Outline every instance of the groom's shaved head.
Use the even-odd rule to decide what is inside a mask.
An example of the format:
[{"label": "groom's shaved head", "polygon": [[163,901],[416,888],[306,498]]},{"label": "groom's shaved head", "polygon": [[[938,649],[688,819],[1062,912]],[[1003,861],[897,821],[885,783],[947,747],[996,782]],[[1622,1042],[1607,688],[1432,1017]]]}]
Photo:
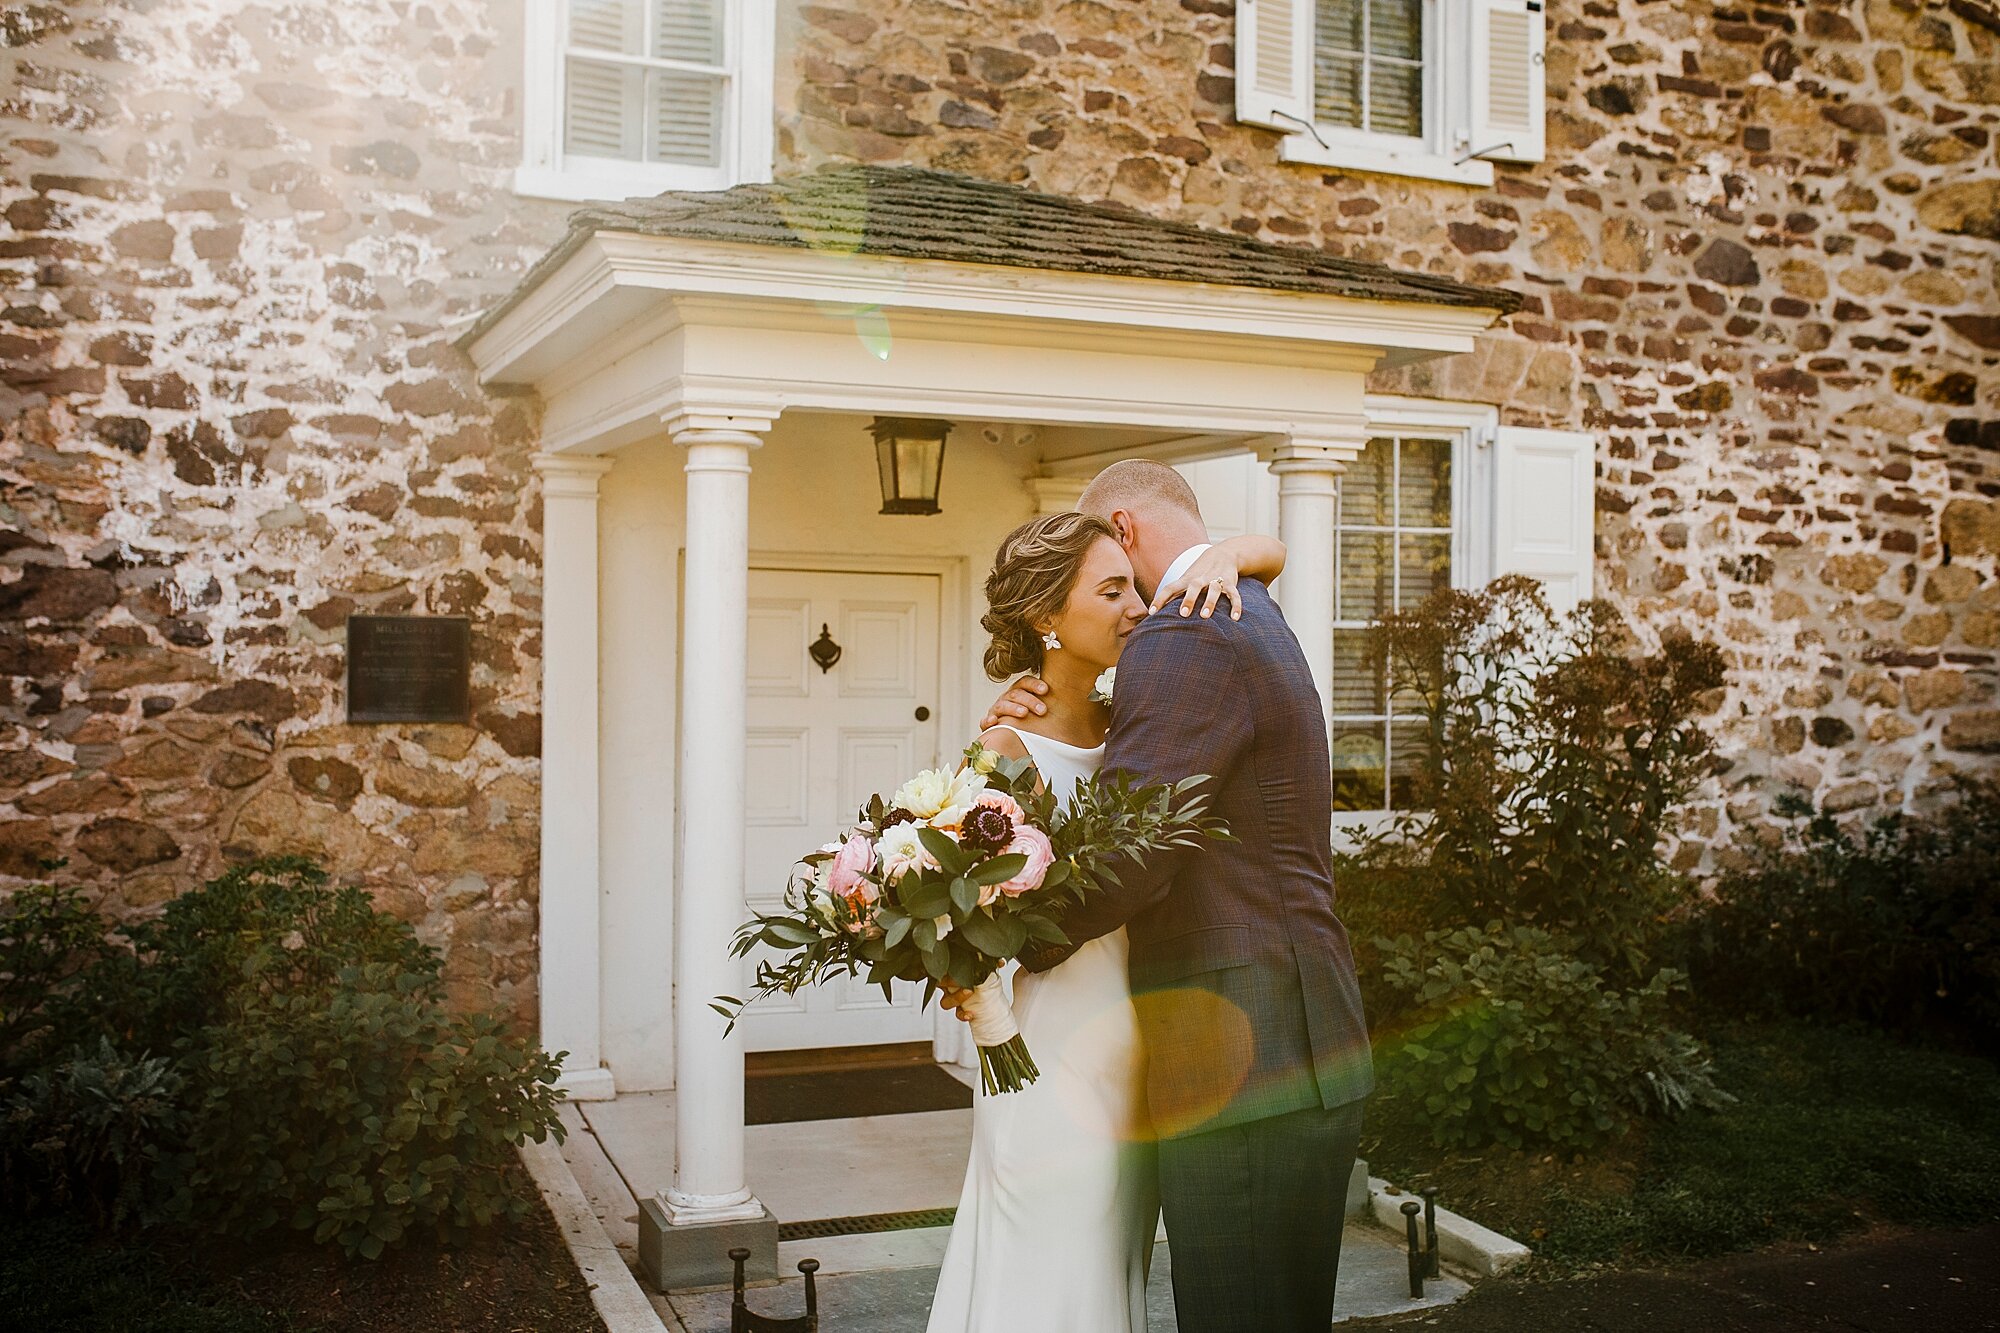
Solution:
[{"label": "groom's shaved head", "polygon": [[1202,521],[1196,494],[1184,477],[1172,467],[1148,459],[1127,459],[1114,463],[1102,470],[1083,492],[1078,502],[1079,511],[1108,519],[1115,511],[1124,510],[1146,517],[1164,516],[1176,510],[1198,523]]},{"label": "groom's shaved head", "polygon": [[1130,459],[1116,462],[1099,473],[1079,498],[1078,510],[1109,521],[1133,567],[1136,585],[1149,601],[1172,561],[1183,551],[1208,539],[1196,496],[1186,480],[1175,469],[1152,460]]}]

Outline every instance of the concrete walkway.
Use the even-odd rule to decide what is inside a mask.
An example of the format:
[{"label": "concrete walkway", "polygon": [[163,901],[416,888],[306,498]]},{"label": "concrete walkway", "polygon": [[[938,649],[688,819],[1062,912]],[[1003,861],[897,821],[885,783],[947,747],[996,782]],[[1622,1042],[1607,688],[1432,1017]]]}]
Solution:
[{"label": "concrete walkway", "polygon": [[[782,1221],[791,1222],[954,1207],[957,1202],[970,1138],[970,1110],[749,1127],[747,1145],[751,1187]],[[792,1273],[801,1258],[819,1259],[821,1306],[826,1333],[922,1333],[949,1230],[932,1228],[783,1242],[780,1269]],[[568,1104],[561,1111],[571,1134],[562,1151],[586,1197],[626,1261],[637,1269],[638,1200],[658,1191],[671,1179],[674,1101],[672,1093],[641,1093],[605,1102]],[[1422,1302],[1409,1299],[1402,1239],[1364,1219],[1350,1219],[1344,1243],[1335,1322],[1421,1311],[1449,1303],[1467,1292],[1468,1284],[1455,1275],[1432,1281]],[[649,1292],[655,1308],[675,1333],[725,1333],[730,1323],[728,1291]],[[1169,1247],[1162,1242],[1157,1248],[1148,1291],[1151,1333],[1175,1333]],[[801,1282],[796,1278],[756,1289],[751,1306],[764,1314],[789,1315],[803,1311]]]}]

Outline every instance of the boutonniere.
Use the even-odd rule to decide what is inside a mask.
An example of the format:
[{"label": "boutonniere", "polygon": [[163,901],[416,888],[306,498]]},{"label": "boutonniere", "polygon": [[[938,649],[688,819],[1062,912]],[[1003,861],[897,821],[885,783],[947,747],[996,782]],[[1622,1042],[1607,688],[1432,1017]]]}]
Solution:
[{"label": "boutonniere", "polygon": [[1107,669],[1098,676],[1088,696],[1090,702],[1110,705],[1112,701],[1116,667]]}]

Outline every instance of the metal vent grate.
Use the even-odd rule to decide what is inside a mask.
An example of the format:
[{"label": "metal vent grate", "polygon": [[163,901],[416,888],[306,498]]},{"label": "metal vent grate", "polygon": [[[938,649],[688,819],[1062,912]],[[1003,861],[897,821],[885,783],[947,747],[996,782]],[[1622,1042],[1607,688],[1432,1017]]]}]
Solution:
[{"label": "metal vent grate", "polygon": [[952,1224],[956,1211],[955,1207],[782,1223],[778,1226],[780,1242],[848,1235],[868,1234],[948,1226]]}]

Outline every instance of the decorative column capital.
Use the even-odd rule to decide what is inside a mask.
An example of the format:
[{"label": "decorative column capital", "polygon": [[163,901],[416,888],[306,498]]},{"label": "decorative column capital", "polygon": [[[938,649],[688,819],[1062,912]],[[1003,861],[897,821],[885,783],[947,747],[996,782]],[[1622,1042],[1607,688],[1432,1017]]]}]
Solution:
[{"label": "decorative column capital", "polygon": [[773,426],[782,410],[778,405],[762,402],[706,400],[695,402],[683,401],[661,413],[660,419],[670,437],[680,444],[687,436],[724,433],[746,437],[753,448]]},{"label": "decorative column capital", "polygon": [[1368,420],[1364,414],[1352,414],[1311,423],[1274,438],[1258,450],[1258,456],[1275,473],[1287,481],[1295,480],[1299,474],[1318,473],[1335,476],[1360,457],[1373,433]]},{"label": "decorative column capital", "polygon": [[1037,516],[1042,516],[1073,511],[1089,483],[1089,479],[1080,477],[1033,476],[1024,479],[1024,486],[1035,503]]},{"label": "decorative column capital", "polygon": [[613,459],[595,455],[538,452],[532,456],[531,465],[541,477],[545,496],[596,500],[600,479],[615,466]]}]

